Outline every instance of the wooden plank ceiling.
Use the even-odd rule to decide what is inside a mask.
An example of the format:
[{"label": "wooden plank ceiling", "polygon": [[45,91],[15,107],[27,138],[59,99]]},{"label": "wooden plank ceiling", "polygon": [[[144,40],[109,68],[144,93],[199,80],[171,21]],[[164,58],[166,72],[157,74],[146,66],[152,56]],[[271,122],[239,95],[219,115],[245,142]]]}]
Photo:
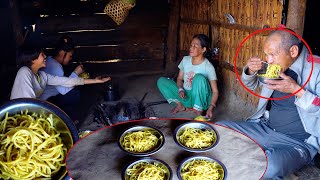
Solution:
[{"label": "wooden plank ceiling", "polygon": [[68,68],[71,69],[82,62],[88,71],[93,71],[97,74],[108,74],[153,71],[164,71],[166,41],[168,25],[168,1],[164,0],[136,0],[136,6],[128,12],[129,14],[125,21],[119,26],[109,17],[103,11],[104,7],[110,1],[90,0],[42,0],[37,1],[23,0],[19,0],[20,10],[20,14],[23,25],[29,28],[32,24],[36,24],[35,31],[28,34],[26,42],[36,44],[46,49],[48,55],[51,55],[55,43],[59,36],[67,34],[73,38],[76,44],[76,49],[73,62]]}]

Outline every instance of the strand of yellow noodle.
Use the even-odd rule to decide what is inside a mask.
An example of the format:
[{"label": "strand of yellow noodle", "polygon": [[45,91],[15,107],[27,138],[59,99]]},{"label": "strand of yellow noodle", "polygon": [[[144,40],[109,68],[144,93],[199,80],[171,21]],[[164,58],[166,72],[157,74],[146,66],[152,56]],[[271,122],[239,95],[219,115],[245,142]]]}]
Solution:
[{"label": "strand of yellow noodle", "polygon": [[182,134],[178,137],[179,142],[190,148],[196,149],[200,149],[209,147],[210,146],[214,143],[216,139],[213,131],[209,130],[202,130],[202,129],[186,127]]},{"label": "strand of yellow noodle", "polygon": [[168,174],[167,170],[160,164],[154,162],[154,163],[145,162],[141,162],[134,165],[130,168],[126,172],[129,177],[129,180],[165,180],[166,176],[166,174]]},{"label": "strand of yellow noodle", "polygon": [[132,152],[146,152],[151,150],[158,144],[159,138],[155,135],[155,131],[151,130],[139,130],[141,131],[131,132],[127,133],[124,137],[123,139],[122,146],[123,146],[125,150]]},{"label": "strand of yellow noodle", "polygon": [[221,166],[217,163],[216,162],[212,162],[205,160],[201,160],[193,160],[189,162],[184,165],[181,170],[181,174],[182,180],[219,180],[223,178],[223,170]]},{"label": "strand of yellow noodle", "polygon": [[27,111],[11,116],[6,113],[4,120],[0,121],[0,166],[0,179],[24,179],[49,178],[57,172],[59,171],[62,166],[65,166],[64,161],[67,150],[60,137],[60,135],[53,126],[53,118],[51,114],[47,117],[40,115],[34,113],[30,115]]}]

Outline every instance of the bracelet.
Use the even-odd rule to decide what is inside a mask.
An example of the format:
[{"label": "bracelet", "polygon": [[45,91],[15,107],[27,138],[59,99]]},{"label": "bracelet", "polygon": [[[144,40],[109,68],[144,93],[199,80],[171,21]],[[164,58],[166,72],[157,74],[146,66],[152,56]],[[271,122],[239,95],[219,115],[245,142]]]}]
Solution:
[{"label": "bracelet", "polygon": [[213,106],[215,109],[216,105],[212,103],[213,104],[208,105],[211,106]]},{"label": "bracelet", "polygon": [[178,92],[185,91],[183,88],[180,88],[179,87]]}]

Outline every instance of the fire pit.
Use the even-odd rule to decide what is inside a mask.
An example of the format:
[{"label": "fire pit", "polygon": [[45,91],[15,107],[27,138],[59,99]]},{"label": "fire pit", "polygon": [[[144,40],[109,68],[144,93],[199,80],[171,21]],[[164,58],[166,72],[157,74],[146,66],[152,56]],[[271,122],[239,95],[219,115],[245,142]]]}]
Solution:
[{"label": "fire pit", "polygon": [[130,120],[135,120],[147,118],[156,116],[151,106],[154,105],[153,103],[149,105],[148,103],[144,104],[139,101],[135,99],[125,99],[127,100],[113,101],[109,101],[101,100],[96,103],[90,108],[88,116],[85,119],[79,126],[79,130],[96,130],[105,126],[108,126],[123,122]]}]

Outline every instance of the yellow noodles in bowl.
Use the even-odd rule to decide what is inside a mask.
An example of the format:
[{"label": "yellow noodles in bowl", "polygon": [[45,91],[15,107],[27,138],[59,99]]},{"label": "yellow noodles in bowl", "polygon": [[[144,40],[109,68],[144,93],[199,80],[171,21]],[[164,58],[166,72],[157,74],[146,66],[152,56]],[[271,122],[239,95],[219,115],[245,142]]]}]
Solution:
[{"label": "yellow noodles in bowl", "polygon": [[276,64],[268,64],[268,66],[265,74],[258,74],[258,76],[266,78],[278,78],[280,74],[281,70],[281,66]]},{"label": "yellow noodles in bowl", "polygon": [[178,141],[185,146],[189,148],[196,149],[200,149],[207,148],[214,144],[216,140],[215,132],[207,129],[202,129],[196,128],[186,127],[181,135],[178,136]]},{"label": "yellow noodles in bowl", "polygon": [[164,180],[168,179],[168,173],[169,173],[166,167],[162,164],[156,162],[152,162],[142,161],[138,163],[133,165],[133,166],[128,168],[126,171],[127,179],[130,180]]},{"label": "yellow noodles in bowl", "polygon": [[123,137],[121,144],[122,147],[127,151],[137,153],[135,152],[143,153],[141,152],[146,152],[154,150],[158,145],[159,143],[159,139],[157,136],[158,132],[154,130],[150,129],[143,129],[145,130],[141,130],[132,132],[127,132]]},{"label": "yellow noodles in bowl", "polygon": [[183,180],[222,180],[224,177],[224,172],[223,168],[219,163],[203,159],[194,159],[184,163],[183,167],[180,170],[180,175],[182,179]]},{"label": "yellow noodles in bowl", "polygon": [[50,178],[58,172],[62,166],[65,166],[64,160],[67,152],[67,148],[63,143],[59,133],[54,126],[54,120],[51,113],[47,116],[34,113],[28,113],[28,110],[14,115],[9,116],[7,111],[4,119],[0,123],[0,179],[27,179]]}]

